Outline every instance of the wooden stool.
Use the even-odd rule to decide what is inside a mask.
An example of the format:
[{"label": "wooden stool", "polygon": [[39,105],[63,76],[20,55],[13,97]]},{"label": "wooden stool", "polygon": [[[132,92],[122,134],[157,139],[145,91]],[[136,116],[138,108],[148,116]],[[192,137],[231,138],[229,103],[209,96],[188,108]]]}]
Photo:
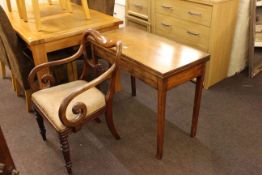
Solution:
[{"label": "wooden stool", "polygon": [[[32,0],[33,11],[35,20],[36,29],[39,31],[41,26],[41,21],[39,5],[39,0]],[[25,1],[26,0],[16,0],[18,11],[20,18],[27,22],[28,19],[27,16]],[[70,13],[72,13],[72,9],[71,2],[70,0],[59,0],[59,3],[62,8],[66,10]],[[88,19],[90,19],[90,14],[88,5],[87,0],[81,0],[83,9],[86,17]],[[10,0],[6,0],[6,2],[9,12],[13,11],[12,10],[11,4]],[[52,0],[48,0],[49,5],[53,4],[52,3]]]}]

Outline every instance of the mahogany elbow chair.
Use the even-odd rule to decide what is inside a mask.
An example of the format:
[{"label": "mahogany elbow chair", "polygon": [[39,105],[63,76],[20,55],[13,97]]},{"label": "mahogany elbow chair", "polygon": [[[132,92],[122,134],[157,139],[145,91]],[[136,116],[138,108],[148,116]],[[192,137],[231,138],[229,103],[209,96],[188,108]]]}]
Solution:
[{"label": "mahogany elbow chair", "polygon": [[[122,45],[120,41],[114,42],[103,37],[99,32],[90,29],[85,31],[83,35],[80,47],[76,53],[70,57],[60,60],[46,63],[36,66],[31,72],[28,79],[32,90],[32,103],[38,125],[39,126],[41,135],[44,141],[46,140],[46,132],[43,120],[44,117],[54,128],[58,134],[68,174],[72,174],[70,154],[68,138],[69,134],[77,132],[83,125],[91,120],[96,119],[104,112],[108,127],[112,134],[116,139],[120,139],[113,122],[112,109],[112,101],[114,92],[116,75],[118,68],[118,59],[120,58],[122,50]],[[69,63],[78,59],[84,59],[84,64],[80,78],[78,80],[68,83],[55,86],[51,86],[54,84],[55,80],[51,74],[42,77],[42,82],[50,85],[50,87],[45,89],[39,89],[36,87],[34,82],[37,72],[50,67]],[[98,63],[94,66],[91,60],[96,58],[94,49],[87,49],[87,45],[91,46],[93,45],[97,45],[111,52],[113,47],[115,50],[114,60],[106,71],[96,78],[89,82],[85,81],[89,67],[99,67]],[[109,79],[109,85],[106,94],[103,94],[96,86]]]}]

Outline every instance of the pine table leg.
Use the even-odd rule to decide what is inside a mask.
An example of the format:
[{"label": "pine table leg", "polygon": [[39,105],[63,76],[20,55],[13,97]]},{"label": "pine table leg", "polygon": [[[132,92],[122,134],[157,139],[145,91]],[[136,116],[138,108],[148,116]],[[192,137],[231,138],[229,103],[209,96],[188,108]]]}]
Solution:
[{"label": "pine table leg", "polygon": [[12,10],[11,4],[10,0],[6,0],[7,7],[9,12],[13,11]]}]

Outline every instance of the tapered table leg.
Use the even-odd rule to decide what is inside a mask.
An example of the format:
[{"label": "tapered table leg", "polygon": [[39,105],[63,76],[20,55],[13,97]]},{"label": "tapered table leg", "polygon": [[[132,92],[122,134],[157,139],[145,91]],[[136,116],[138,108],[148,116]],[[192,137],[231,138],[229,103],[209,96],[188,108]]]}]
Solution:
[{"label": "tapered table leg", "polygon": [[158,103],[157,126],[157,151],[156,158],[158,159],[162,159],[163,153],[164,138],[165,122],[165,117],[166,99],[166,90],[165,86],[163,82],[159,83],[158,84]]},{"label": "tapered table leg", "polygon": [[202,94],[203,84],[204,78],[204,74],[198,77],[197,78],[195,93],[194,105],[193,110],[192,123],[191,128],[191,132],[190,136],[193,137],[195,137],[196,136],[198,120],[200,107]]}]

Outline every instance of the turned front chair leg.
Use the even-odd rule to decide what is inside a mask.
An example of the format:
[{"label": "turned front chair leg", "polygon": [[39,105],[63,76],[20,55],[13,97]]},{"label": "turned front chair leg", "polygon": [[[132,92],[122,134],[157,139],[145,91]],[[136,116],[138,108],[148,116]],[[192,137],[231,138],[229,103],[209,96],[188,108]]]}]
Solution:
[{"label": "turned front chair leg", "polygon": [[5,64],[1,61],[0,60],[1,68],[1,75],[3,79],[6,78],[6,73]]},{"label": "turned front chair leg", "polygon": [[40,130],[40,134],[41,134],[43,140],[46,141],[46,129],[45,128],[43,119],[41,115],[36,111],[34,111],[37,122]]},{"label": "turned front chair leg", "polygon": [[72,173],[72,164],[70,156],[70,149],[68,140],[68,136],[67,134],[59,133],[59,138],[61,146],[62,151],[66,165],[67,166],[65,166],[69,175],[73,174]]},{"label": "turned front chair leg", "polygon": [[84,10],[85,15],[87,19],[90,19],[90,13],[88,5],[87,0],[81,0],[82,6]]},{"label": "turned front chair leg", "polygon": [[39,3],[38,0],[32,0],[33,10],[35,21],[36,28],[39,32],[41,26],[40,11],[39,7]]}]

